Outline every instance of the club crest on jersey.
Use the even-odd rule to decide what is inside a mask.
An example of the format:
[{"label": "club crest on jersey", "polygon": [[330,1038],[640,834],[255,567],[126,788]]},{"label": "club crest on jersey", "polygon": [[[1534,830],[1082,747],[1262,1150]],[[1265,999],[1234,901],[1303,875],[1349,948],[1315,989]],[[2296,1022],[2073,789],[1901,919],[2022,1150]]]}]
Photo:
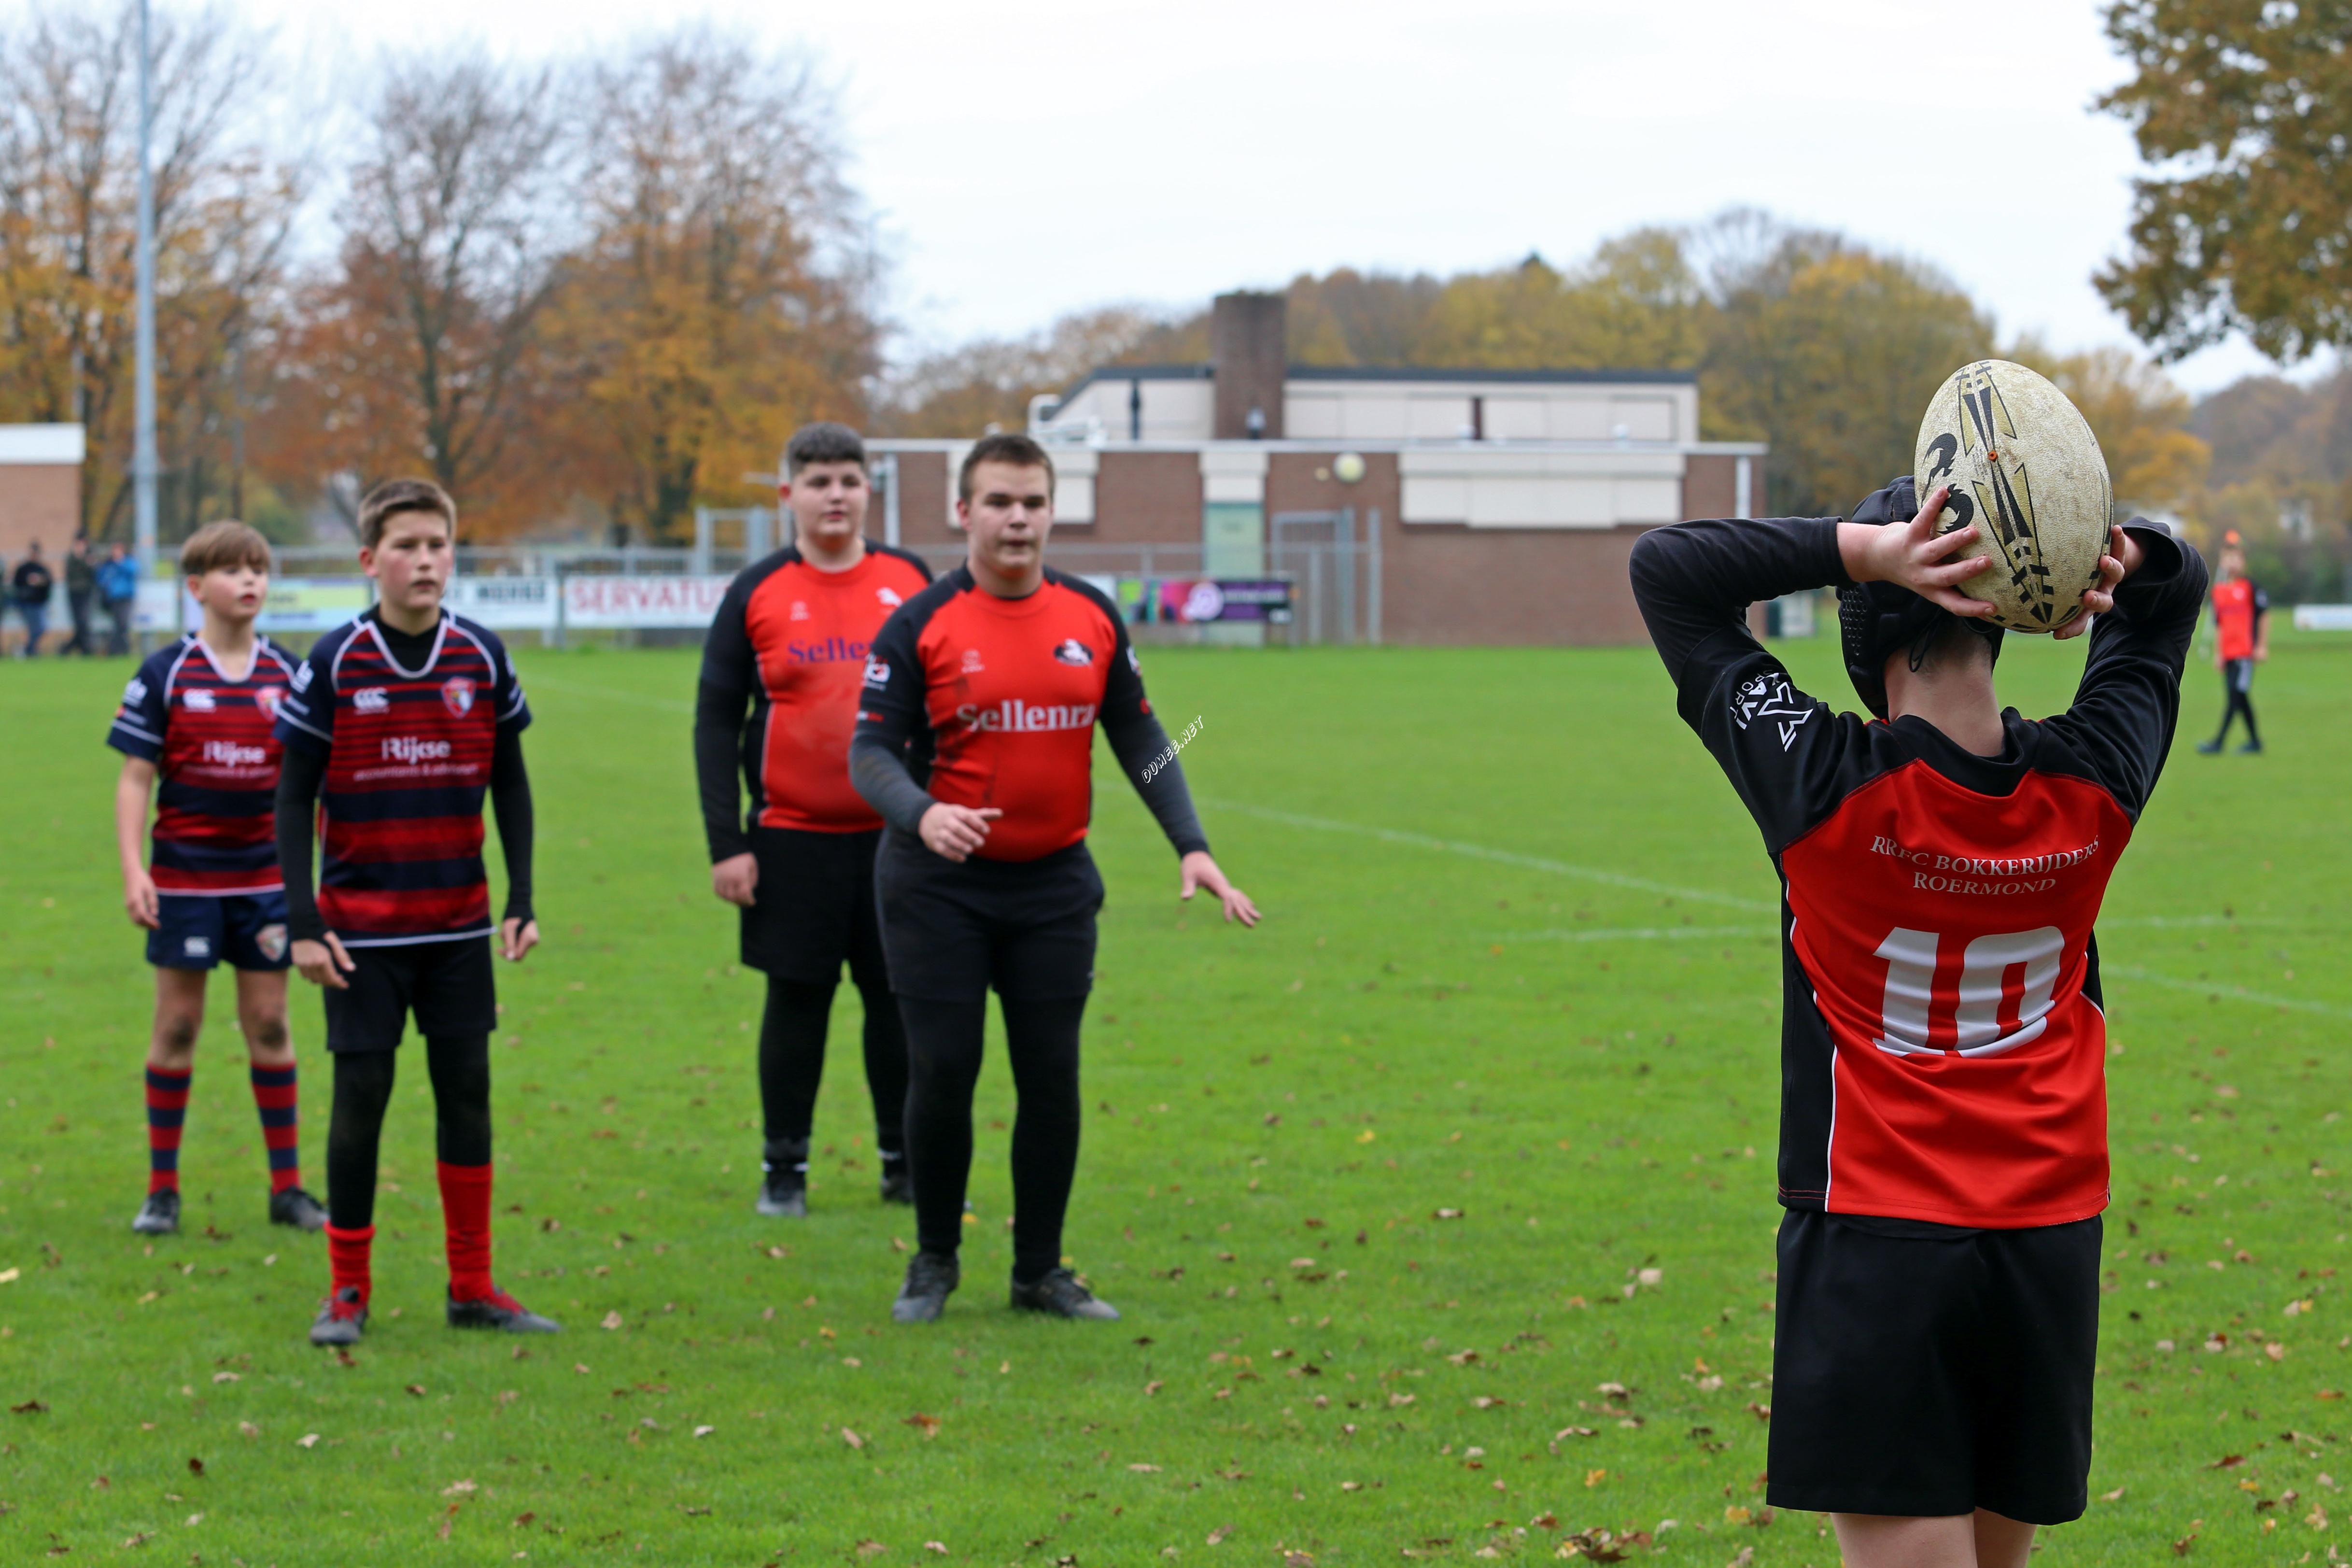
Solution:
[{"label": "club crest on jersey", "polygon": [[791,605],[790,619],[793,621],[805,621],[811,618],[809,609],[804,602],[795,601]]},{"label": "club crest on jersey", "polygon": [[886,606],[898,607],[903,604],[903,598],[891,588],[886,585],[877,589],[877,600]]},{"label": "club crest on jersey", "polygon": [[1729,705],[1736,724],[1744,731],[1761,719],[1775,721],[1784,752],[1791,747],[1797,731],[1812,716],[1814,710],[1796,698],[1785,674],[1772,670],[1755,676],[1739,687]]},{"label": "club crest on jersey", "polygon": [[866,663],[863,679],[866,686],[878,689],[887,688],[890,678],[890,665],[886,661],[869,658]]},{"label": "club crest on jersey", "polygon": [[272,685],[259,688],[254,692],[254,700],[257,706],[266,716],[274,719],[287,694],[284,688]]},{"label": "club crest on jersey", "polygon": [[124,691],[123,701],[125,706],[135,708],[143,700],[148,689],[143,680],[134,678],[127,683]]},{"label": "club crest on jersey", "polygon": [[216,701],[214,693],[208,689],[200,688],[184,691],[181,695],[184,707],[191,712],[211,712],[216,710]]},{"label": "club crest on jersey", "polygon": [[273,963],[285,957],[289,945],[287,926],[274,923],[263,926],[256,934],[256,944],[265,958]]},{"label": "club crest on jersey", "polygon": [[961,656],[961,671],[967,674],[984,672],[984,668],[979,650],[975,647],[966,647]]},{"label": "club crest on jersey", "polygon": [[1053,651],[1055,659],[1066,665],[1085,667],[1091,665],[1094,659],[1093,651],[1076,638],[1068,638],[1057,645]]},{"label": "club crest on jersey", "polygon": [[476,686],[471,679],[462,677],[452,677],[441,686],[441,696],[446,709],[454,717],[464,718],[469,713],[475,699]]}]

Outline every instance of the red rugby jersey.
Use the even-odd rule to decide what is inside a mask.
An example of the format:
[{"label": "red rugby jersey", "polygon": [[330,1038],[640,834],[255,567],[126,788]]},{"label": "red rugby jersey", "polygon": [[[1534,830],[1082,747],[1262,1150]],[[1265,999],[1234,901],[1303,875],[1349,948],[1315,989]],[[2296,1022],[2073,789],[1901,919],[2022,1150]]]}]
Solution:
[{"label": "red rugby jersey", "polygon": [[508,652],[493,632],[445,611],[422,668],[406,669],[392,659],[373,609],[316,642],[280,708],[277,732],[282,742],[328,758],[320,801],[321,869],[318,902],[321,918],[347,947],[396,945],[488,934],[492,928],[484,862],[482,808],[497,732],[528,727],[530,716]]},{"label": "red rugby jersey", "polygon": [[1034,859],[1082,840],[1090,826],[1093,733],[1098,718],[1116,724],[1125,713],[1150,713],[1136,657],[1115,605],[1093,586],[1048,567],[1039,589],[1022,599],[1002,599],[977,587],[968,567],[959,566],[895,614],[876,639],[858,715],[859,734],[929,736],[932,753],[927,790],[940,803],[1002,809],[978,857],[1004,862]]},{"label": "red rugby jersey", "polygon": [[2161,770],[2177,721],[2179,675],[2204,594],[2203,563],[2157,528],[2131,524],[2147,561],[2095,625],[2079,691],[2067,712],[2036,722],[2005,710],[2002,754],[1977,757],[1916,717],[1872,723],[1807,695],[1744,627],[1745,604],[1843,581],[1835,519],[1691,522],[1643,534],[1631,562],[1635,595],[1677,686],[1678,704],[1755,817],[1783,882],[1783,996],[1780,1202],[1790,1207],[2007,1229],[2064,1223],[2099,1214],[2108,1200],[2104,1015],[2094,925],[2109,877]]},{"label": "red rugby jersey", "polygon": [[742,694],[750,694],[752,710],[740,738],[741,770],[751,796],[747,820],[752,826],[834,833],[874,832],[883,822],[851,785],[847,758],[861,679],[874,637],[891,614],[931,582],[927,564],[911,553],[868,541],[859,563],[841,573],[820,571],[791,546],[746,567],[732,582],[705,643],[701,684],[732,699],[731,713],[740,718]]},{"label": "red rugby jersey", "polygon": [[279,702],[289,691],[296,666],[285,652],[258,637],[247,674],[231,679],[201,637],[191,633],[149,657],[128,685],[107,737],[113,749],[156,763],[159,782],[152,841],[151,875],[159,894],[226,896],[276,892],[282,887],[274,838],[273,805],[282,750],[272,731]]},{"label": "red rugby jersey", "polygon": [[2251,658],[2255,648],[2257,622],[2268,610],[2267,595],[2248,578],[2242,575],[2227,582],[2215,584],[2210,590],[2215,616],[2220,657],[2226,661]]}]

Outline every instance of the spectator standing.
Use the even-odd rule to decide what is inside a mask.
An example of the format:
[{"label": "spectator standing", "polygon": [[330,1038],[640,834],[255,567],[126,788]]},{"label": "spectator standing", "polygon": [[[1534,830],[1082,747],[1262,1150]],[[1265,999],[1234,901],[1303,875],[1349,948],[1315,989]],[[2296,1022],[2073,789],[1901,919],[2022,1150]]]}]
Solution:
[{"label": "spectator standing", "polygon": [[109,653],[117,657],[127,655],[131,650],[130,639],[138,583],[137,567],[121,542],[110,544],[105,560],[98,565],[95,574],[98,591],[111,623]]},{"label": "spectator standing", "polygon": [[89,658],[96,650],[91,636],[92,602],[96,588],[96,573],[86,535],[78,534],[70,544],[64,563],[65,585],[72,629],[71,638],[59,649],[60,654],[78,653]]},{"label": "spectator standing", "polygon": [[14,572],[10,582],[18,611],[26,630],[26,640],[20,656],[28,658],[37,656],[41,640],[45,633],[48,601],[54,584],[54,574],[45,561],[38,540],[28,542],[26,556]]}]

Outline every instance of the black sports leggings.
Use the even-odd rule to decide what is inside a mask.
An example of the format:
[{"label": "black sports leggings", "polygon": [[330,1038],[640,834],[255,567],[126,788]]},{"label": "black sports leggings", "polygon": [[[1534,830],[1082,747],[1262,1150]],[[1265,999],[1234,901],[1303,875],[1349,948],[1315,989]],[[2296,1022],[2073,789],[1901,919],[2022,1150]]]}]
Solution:
[{"label": "black sports leggings", "polygon": [[[334,1054],[333,1105],[326,1147],[331,1221],[339,1229],[362,1229],[373,1224],[381,1131],[395,1084],[397,1050]],[[484,1166],[491,1162],[488,1036],[480,1033],[426,1038],[427,1065],[436,1100],[437,1157],[444,1164]]]},{"label": "black sports leggings", "polygon": [[[1080,1127],[1079,1039],[1086,996],[1044,1000],[1000,998],[1018,1106],[1011,1143],[1013,1192],[1013,1279],[1031,1284],[1060,1264],[1063,1223],[1076,1164]],[[901,996],[897,999],[906,1022],[910,1071],[905,1119],[920,1247],[929,1253],[952,1256],[959,1249],[973,1139],[971,1107],[982,1059],[986,1001],[946,1002]]]},{"label": "black sports leggings", "polygon": [[[805,1160],[823,1068],[835,984],[795,981],[771,977],[762,1017],[759,1061],[767,1158],[771,1163]],[[895,1158],[904,1148],[901,1129],[908,1088],[908,1042],[896,1000],[877,979],[858,985],[865,1010],[863,1038],[865,1070],[873,1105],[877,1151]]]},{"label": "black sports leggings", "polygon": [[2217,747],[2225,742],[2233,720],[2242,715],[2244,721],[2249,742],[2259,745],[2259,734],[2250,692],[2252,674],[2251,660],[2231,660],[2224,664],[2223,674],[2226,699],[2224,713],[2214,742]]}]

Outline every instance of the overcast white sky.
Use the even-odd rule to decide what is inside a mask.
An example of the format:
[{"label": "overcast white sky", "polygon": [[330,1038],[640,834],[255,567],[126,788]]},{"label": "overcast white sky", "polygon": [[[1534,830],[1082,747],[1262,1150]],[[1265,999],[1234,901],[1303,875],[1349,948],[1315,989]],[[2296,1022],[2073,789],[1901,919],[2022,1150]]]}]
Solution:
[{"label": "overcast white sky", "polygon": [[[952,0],[838,0],[825,6],[688,0],[671,15],[705,16],[816,51],[843,89],[843,140],[897,258],[894,312],[919,342],[1028,330],[1071,308],[1123,300],[1181,303],[1342,264],[1444,272],[1513,260],[1533,248],[1561,263],[1638,223],[1690,221],[1742,203],[1933,258],[1994,310],[2004,331],[2035,328],[2063,347],[2129,341],[2087,279],[2119,246],[2135,160],[2125,129],[2091,104],[2122,72],[2101,38],[2094,0],[1980,0],[1964,8],[1922,0],[1037,0],[1005,7]],[[335,77],[381,47],[458,39],[527,57],[626,38],[647,26],[647,6],[610,0],[219,0]],[[2269,366],[2248,347],[2210,350],[2174,372],[2197,391]]]}]

